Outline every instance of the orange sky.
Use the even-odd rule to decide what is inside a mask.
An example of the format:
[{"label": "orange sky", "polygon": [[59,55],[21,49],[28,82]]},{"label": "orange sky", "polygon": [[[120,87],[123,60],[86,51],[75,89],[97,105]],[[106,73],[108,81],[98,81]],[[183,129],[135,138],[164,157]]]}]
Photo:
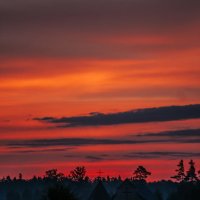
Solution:
[{"label": "orange sky", "polygon": [[[1,4],[2,17],[0,37],[0,132],[1,139],[0,148],[0,176],[9,174],[16,175],[22,171],[28,178],[34,174],[42,174],[44,170],[53,167],[66,171],[79,164],[85,164],[93,177],[97,168],[102,169],[106,174],[115,175],[130,176],[134,168],[138,165],[143,164],[153,172],[152,179],[169,178],[174,169],[177,162],[182,158],[188,160],[190,156],[172,156],[158,157],[128,158],[124,155],[133,152],[190,152],[200,168],[200,160],[196,153],[200,153],[199,143],[194,144],[173,142],[140,144],[97,145],[73,146],[66,150],[63,146],[33,147],[22,146],[18,149],[5,145],[5,141],[21,141],[35,139],[64,138],[129,138],[130,133],[137,134],[141,133],[160,132],[172,130],[199,129],[199,119],[193,119],[169,122],[113,125],[112,126],[59,128],[54,124],[50,124],[33,120],[33,118],[49,116],[56,117],[82,116],[92,112],[113,113],[122,112],[138,108],[145,108],[176,105],[200,104],[200,62],[199,57],[200,51],[199,30],[200,17],[198,8],[200,3],[182,1],[176,0],[163,1],[162,4],[157,0],[150,2],[129,1],[125,0],[123,4],[119,1],[100,2],[88,0],[85,5],[79,0],[75,3],[71,0],[64,2],[60,0],[48,3],[44,0],[31,3],[24,0],[19,0],[17,5],[12,5],[3,0]],[[110,160],[105,158],[90,160],[90,156],[98,156],[106,154]],[[43,149],[49,149],[47,152],[40,153]]]}]

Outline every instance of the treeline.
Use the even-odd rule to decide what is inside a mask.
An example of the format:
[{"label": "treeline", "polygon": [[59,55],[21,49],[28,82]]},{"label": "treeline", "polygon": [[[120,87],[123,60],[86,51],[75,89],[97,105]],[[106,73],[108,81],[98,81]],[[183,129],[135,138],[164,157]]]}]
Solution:
[{"label": "treeline", "polygon": [[176,174],[170,178],[176,179],[175,180],[179,183],[176,191],[171,194],[170,195],[168,199],[169,200],[196,200],[200,199],[200,169],[196,174],[195,162],[192,160],[190,160],[189,165],[189,169],[187,170],[185,170],[184,161],[182,160],[177,164]]},{"label": "treeline", "polygon": [[[92,179],[87,175],[87,169],[83,166],[78,166],[70,171],[68,175],[61,173],[56,169],[50,169],[45,172],[44,176],[40,177],[35,176],[29,180],[25,180],[20,172],[17,178],[15,176],[13,179],[9,176],[0,179],[0,200],[1,198],[1,194],[5,194],[3,199],[10,200],[75,200],[79,200],[75,194],[81,194],[84,190],[86,196],[90,190],[94,185],[100,181],[104,183],[115,191],[124,181],[120,176],[116,177],[111,177],[109,176],[105,177],[101,176],[101,170],[98,176]],[[132,176],[128,179],[134,186],[143,184],[148,186],[155,195],[155,200],[200,200],[200,170],[196,170],[195,163],[193,160],[190,160],[188,169],[185,169],[184,161],[180,160],[175,171],[175,175],[169,177],[176,181],[160,181],[151,183],[147,183],[146,180],[152,173],[143,166],[139,166],[132,172]],[[7,188],[6,191],[2,188]],[[71,189],[74,188],[74,191]]]},{"label": "treeline", "polygon": [[[62,173],[58,172],[58,170],[56,169],[51,169],[45,172],[45,175],[42,177],[38,176],[33,176],[33,178],[26,181],[45,181],[49,180],[61,182],[64,180],[68,180],[76,182],[90,182],[99,180],[106,181],[122,181],[122,180],[121,176],[116,177],[112,177],[108,176],[107,177],[103,177],[100,175],[96,177],[92,180],[89,176],[86,175],[87,173],[85,166],[78,166],[72,170],[67,176]],[[175,170],[176,174],[170,177],[171,178],[175,180],[177,182],[193,182],[200,181],[200,170],[197,171],[195,167],[195,162],[192,160],[190,160],[189,165],[189,169],[185,171],[184,161],[182,160],[181,159],[177,166],[177,169]],[[133,172],[131,178],[128,179],[132,180],[145,181],[152,173],[149,171],[143,166],[138,166]],[[0,182],[9,182],[24,181],[22,173],[19,173],[18,177],[16,178],[15,176],[12,180],[9,175],[0,179]]]}]

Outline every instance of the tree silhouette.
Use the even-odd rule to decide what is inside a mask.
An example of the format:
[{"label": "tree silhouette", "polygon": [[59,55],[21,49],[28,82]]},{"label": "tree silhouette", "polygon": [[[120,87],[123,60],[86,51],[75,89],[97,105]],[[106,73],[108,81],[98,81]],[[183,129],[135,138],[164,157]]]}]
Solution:
[{"label": "tree silhouette", "polygon": [[44,197],[43,195],[43,200],[76,200],[76,199],[72,193],[71,194],[70,190],[62,185],[58,184],[59,185],[56,185],[52,187],[49,188],[46,195]]},{"label": "tree silhouette", "polygon": [[134,180],[146,180],[147,177],[151,175],[151,172],[147,171],[145,167],[141,166],[138,166],[138,167],[133,173],[134,176],[133,177]]},{"label": "tree silhouette", "polygon": [[57,172],[57,169],[51,169],[45,172],[45,175],[46,173],[45,178],[47,178],[49,180],[54,180],[55,181],[62,180],[64,178],[64,174],[60,173]]},{"label": "tree silhouette", "polygon": [[22,180],[23,178],[23,177],[22,173],[19,173],[19,180]]},{"label": "tree silhouette", "polygon": [[11,182],[12,181],[10,176],[8,175],[6,178],[6,182]]},{"label": "tree silhouette", "polygon": [[178,165],[177,164],[178,169],[174,170],[177,172],[177,175],[170,177],[177,180],[175,181],[181,182],[185,180],[186,176],[185,176],[184,161],[182,160],[181,159]]},{"label": "tree silhouette", "polygon": [[86,174],[86,168],[83,166],[79,166],[77,167],[73,170],[70,172],[69,178],[70,178],[74,181],[80,182],[85,180]]},{"label": "tree silhouette", "polygon": [[187,170],[187,174],[185,180],[191,182],[197,181],[198,179],[196,173],[195,164],[193,160],[190,160],[189,164],[190,166],[188,172]]}]

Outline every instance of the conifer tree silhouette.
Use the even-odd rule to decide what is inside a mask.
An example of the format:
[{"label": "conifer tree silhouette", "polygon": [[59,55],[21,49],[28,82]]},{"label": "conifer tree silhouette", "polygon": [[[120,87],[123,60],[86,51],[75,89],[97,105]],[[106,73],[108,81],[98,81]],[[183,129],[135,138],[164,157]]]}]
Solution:
[{"label": "conifer tree silhouette", "polygon": [[188,172],[187,170],[187,174],[185,180],[189,182],[193,182],[198,180],[196,173],[195,164],[196,163],[192,160],[190,160],[189,164],[190,166]]},{"label": "conifer tree silhouette", "polygon": [[182,160],[180,160],[179,164],[176,166],[178,167],[175,171],[178,173],[176,175],[171,177],[171,178],[175,179],[179,182],[180,182],[184,181],[186,177],[185,172],[184,165],[184,161]]}]

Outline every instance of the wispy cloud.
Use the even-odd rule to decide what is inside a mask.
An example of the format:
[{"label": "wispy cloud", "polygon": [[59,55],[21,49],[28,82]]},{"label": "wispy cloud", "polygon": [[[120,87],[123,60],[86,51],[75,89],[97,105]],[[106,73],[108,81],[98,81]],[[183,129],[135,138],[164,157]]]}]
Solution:
[{"label": "wispy cloud", "polygon": [[[174,137],[172,138],[181,137],[181,138],[188,137],[186,138],[191,137],[200,137],[200,129],[187,129],[183,130],[178,130],[170,131],[166,131],[155,133],[151,133],[139,134],[135,136],[141,137],[147,136],[150,137]],[[132,135],[134,136],[136,135]]]},{"label": "wispy cloud", "polygon": [[165,158],[172,159],[189,158],[198,157],[200,156],[200,152],[187,152],[165,151],[157,151],[153,152],[133,152],[122,155],[127,158],[136,159],[149,159],[162,158],[167,159]]},{"label": "wispy cloud", "polygon": [[[54,1],[48,1],[48,7],[46,0],[36,1],[30,3],[24,0],[17,1],[11,5],[5,0],[1,0],[0,12],[2,32],[0,33],[1,55],[42,56],[79,57],[86,57],[113,58],[141,56],[142,52],[171,50],[179,48],[188,48],[197,45],[197,40],[191,44],[187,41],[191,41],[194,37],[188,37],[180,43],[178,39],[189,31],[195,36],[193,29],[189,27],[194,24],[194,27],[198,27],[199,19],[199,1],[167,0],[137,1],[123,0],[122,4],[120,0],[110,1],[103,0],[99,1],[88,0],[64,1],[60,0]],[[118,34],[127,35],[143,35],[152,35],[165,36],[162,42],[154,40],[153,44],[149,45],[142,43],[138,46],[138,40],[133,44],[126,41],[120,45],[115,44],[120,43],[120,39],[116,39],[117,43],[113,44],[110,36],[117,36]],[[171,38],[172,42],[166,43],[165,35]],[[175,42],[173,37],[178,38]],[[110,37],[105,38],[105,35]]]},{"label": "wispy cloud", "polygon": [[26,150],[20,150],[14,147],[13,150],[15,150],[16,153],[20,153],[24,154],[23,153],[27,154],[31,153],[29,154],[36,153],[42,153],[55,152],[53,153],[58,152],[64,152],[69,151],[74,149],[73,147],[63,148],[56,148],[44,149],[46,148],[42,149],[38,149],[34,148],[36,149]]},{"label": "wispy cloud", "polygon": [[[106,157],[105,156],[97,155],[89,155],[84,157],[86,158],[84,159],[91,161],[89,162],[95,161],[93,162],[99,161],[106,160]],[[108,156],[108,158],[109,158],[109,157]]]},{"label": "wispy cloud", "polygon": [[102,155],[94,154],[96,155],[88,155],[84,158],[90,162],[100,162],[106,160],[130,160],[135,159],[133,160],[146,159],[182,159],[193,158],[197,158],[200,156],[200,152],[188,152],[182,151],[184,152],[174,151],[156,151],[152,152],[131,152],[114,154],[107,154],[106,156]]},{"label": "wispy cloud", "polygon": [[134,144],[158,143],[200,143],[200,138],[191,138],[177,137],[176,139],[172,138],[160,138],[146,139],[148,138],[134,139],[136,138],[130,139],[131,138],[124,139],[120,138],[120,139],[111,138],[107,139],[103,139],[83,138],[65,138],[45,139],[25,140],[4,140],[0,141],[0,146],[5,146],[13,148],[14,147],[32,147],[36,148],[47,147],[63,146],[67,147],[97,145],[107,145]]}]

